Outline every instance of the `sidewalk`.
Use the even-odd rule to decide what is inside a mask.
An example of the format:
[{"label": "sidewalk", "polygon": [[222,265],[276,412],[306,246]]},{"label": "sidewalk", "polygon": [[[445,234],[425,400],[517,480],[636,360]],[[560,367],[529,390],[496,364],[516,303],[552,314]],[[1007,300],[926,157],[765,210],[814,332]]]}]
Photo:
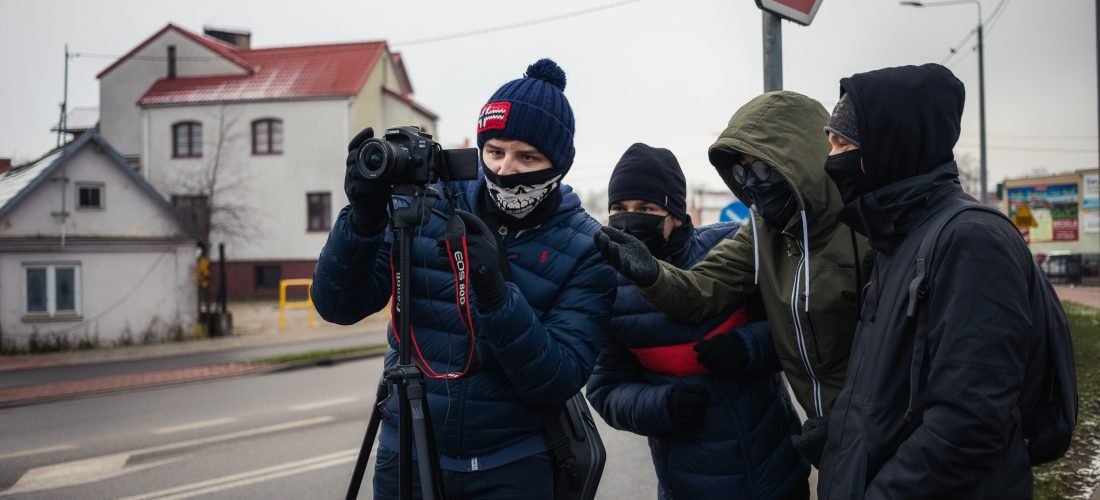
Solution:
[{"label": "sidewalk", "polygon": [[1054,286],[1055,290],[1058,296],[1061,300],[1091,307],[1096,308],[1100,308],[1100,287],[1090,286],[1080,286],[1071,288],[1067,286]]},{"label": "sidewalk", "polygon": [[268,372],[287,367],[280,365],[248,363],[244,361],[286,354],[297,354],[318,350],[385,343],[386,316],[380,312],[352,326],[333,325],[317,318],[316,328],[309,328],[307,311],[287,311],[287,331],[278,332],[278,308],[272,303],[242,303],[231,305],[235,323],[234,336],[155,344],[29,355],[0,356],[0,407],[11,406],[125,390]]}]

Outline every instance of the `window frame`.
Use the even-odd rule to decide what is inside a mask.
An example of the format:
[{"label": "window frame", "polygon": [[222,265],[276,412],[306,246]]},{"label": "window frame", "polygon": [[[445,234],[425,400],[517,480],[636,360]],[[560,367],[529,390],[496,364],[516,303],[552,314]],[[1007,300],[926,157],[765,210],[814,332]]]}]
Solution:
[{"label": "window frame", "polygon": [[[81,319],[83,309],[83,288],[82,267],[80,262],[24,262],[22,266],[23,284],[22,288],[23,300],[23,321],[48,320],[68,320]],[[28,270],[46,270],[46,311],[29,311],[29,289]],[[73,310],[57,310],[57,269],[73,269]]]},{"label": "window frame", "polygon": [[[101,211],[105,210],[105,183],[101,182],[85,182],[79,181],[75,183],[76,201],[75,206],[77,210],[88,211]],[[99,204],[95,206],[85,206],[81,204],[81,190],[93,188],[98,189],[99,195],[98,199]]]},{"label": "window frame", "polygon": [[[253,285],[256,292],[263,292],[278,291],[280,287],[280,283],[283,278],[282,271],[283,266],[279,263],[259,263],[254,265],[253,271],[254,275]],[[276,270],[278,274],[278,278],[272,287],[268,287],[262,286],[261,280],[262,276],[261,269],[272,269]]]},{"label": "window frame", "polygon": [[[203,154],[203,138],[202,131],[203,127],[201,122],[193,120],[175,122],[171,127],[171,146],[173,159],[183,159],[202,158]],[[180,144],[176,143],[179,136],[178,130],[182,128],[186,128],[187,132],[184,137],[186,138],[186,151],[181,152]],[[195,128],[198,132],[197,142],[195,139]]]},{"label": "window frame", "polygon": [[[321,192],[306,192],[307,210],[307,232],[330,232],[332,227],[332,195],[330,191],[325,191]],[[322,214],[322,226],[313,226],[313,209],[317,206],[312,199],[313,196],[322,196],[323,203]]]},{"label": "window frame", "polygon": [[[251,128],[252,142],[252,155],[259,156],[273,156],[282,155],[284,151],[283,146],[283,120],[276,118],[266,117],[252,121]],[[260,151],[259,147],[262,143],[260,140],[261,136],[257,132],[258,127],[262,125],[266,125],[266,132],[265,136],[266,140],[266,151]],[[278,128],[279,142],[274,141],[276,124]]]}]

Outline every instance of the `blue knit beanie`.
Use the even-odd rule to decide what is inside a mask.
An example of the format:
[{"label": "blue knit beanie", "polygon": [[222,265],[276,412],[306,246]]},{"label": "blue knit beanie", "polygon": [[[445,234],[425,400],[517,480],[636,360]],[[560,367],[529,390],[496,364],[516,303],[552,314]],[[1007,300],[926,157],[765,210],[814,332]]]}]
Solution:
[{"label": "blue knit beanie", "polygon": [[575,154],[573,139],[575,128],[573,111],[563,92],[566,84],[565,72],[551,59],[541,59],[528,67],[524,77],[506,83],[495,92],[481,111],[478,123],[477,146],[482,149],[489,139],[499,138],[523,141],[533,146],[546,156],[551,163],[564,174],[572,165]]}]

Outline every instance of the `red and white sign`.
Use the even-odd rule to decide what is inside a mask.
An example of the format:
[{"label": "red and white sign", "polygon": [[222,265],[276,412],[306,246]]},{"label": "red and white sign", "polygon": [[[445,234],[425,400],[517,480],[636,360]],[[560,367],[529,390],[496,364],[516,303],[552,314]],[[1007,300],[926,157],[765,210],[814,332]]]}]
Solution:
[{"label": "red and white sign", "polygon": [[773,13],[783,18],[802,25],[809,26],[822,2],[822,0],[756,0],[757,5],[762,9]]}]

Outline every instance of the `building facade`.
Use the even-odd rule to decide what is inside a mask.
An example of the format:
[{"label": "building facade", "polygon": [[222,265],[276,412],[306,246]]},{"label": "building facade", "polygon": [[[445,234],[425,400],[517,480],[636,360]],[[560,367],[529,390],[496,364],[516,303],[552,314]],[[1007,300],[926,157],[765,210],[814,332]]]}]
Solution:
[{"label": "building facade", "polygon": [[56,348],[149,342],[194,334],[198,308],[195,268],[201,238],[191,225],[97,133],[92,131],[35,161],[0,174],[0,288],[0,342],[6,349],[51,346]]},{"label": "building facade", "polygon": [[185,211],[213,244],[225,242],[228,296],[232,299],[274,298],[279,279],[310,277],[318,255],[337,212],[347,203],[342,188],[348,140],[369,125],[379,132],[390,126],[415,125],[432,134],[438,117],[415,101],[411,84],[400,55],[390,51],[385,42],[372,42],[251,49],[248,34],[209,30],[202,36],[170,24],[100,73],[100,130],[105,138],[120,149],[162,193]]}]

